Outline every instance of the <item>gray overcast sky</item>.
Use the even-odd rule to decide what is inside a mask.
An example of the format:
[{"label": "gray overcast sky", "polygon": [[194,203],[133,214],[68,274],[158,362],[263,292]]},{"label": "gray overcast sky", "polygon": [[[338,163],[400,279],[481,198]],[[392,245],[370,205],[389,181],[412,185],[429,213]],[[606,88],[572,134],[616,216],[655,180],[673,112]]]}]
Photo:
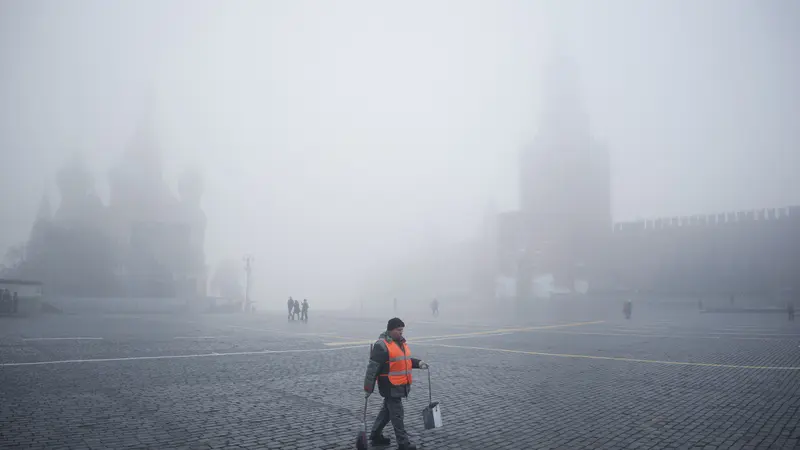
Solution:
[{"label": "gray overcast sky", "polygon": [[800,118],[800,2],[794,0],[628,1],[336,1],[10,1],[0,2],[0,210],[3,216],[0,248],[25,239],[41,194],[48,189],[57,198],[52,176],[68,155],[79,149],[91,160],[100,192],[106,192],[106,172],[126,146],[142,110],[142,97],[152,88],[156,91],[159,133],[171,183],[186,164],[201,166],[208,180],[204,205],[209,218],[207,238],[208,262],[253,251],[270,292],[322,297],[328,292],[349,292],[367,267],[421,247],[432,232],[454,241],[472,235],[486,203],[494,199],[503,210],[517,207],[517,152],[535,135],[543,69],[557,36],[560,49],[575,60],[594,134],[612,150],[614,214],[616,220],[800,203]]}]

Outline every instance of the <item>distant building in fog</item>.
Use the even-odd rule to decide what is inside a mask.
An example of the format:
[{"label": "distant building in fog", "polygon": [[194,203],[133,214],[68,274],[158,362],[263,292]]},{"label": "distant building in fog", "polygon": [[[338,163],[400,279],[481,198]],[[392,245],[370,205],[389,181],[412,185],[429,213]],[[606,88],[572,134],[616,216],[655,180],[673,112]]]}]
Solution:
[{"label": "distant building in fog", "polygon": [[604,255],[612,230],[609,152],[591,134],[587,112],[583,109],[575,71],[567,58],[556,57],[547,73],[541,122],[536,139],[522,151],[519,165],[520,195],[520,210],[499,214],[497,227],[498,245],[498,279],[517,278],[516,294],[523,296],[530,295],[533,278],[538,274],[553,274],[555,285],[572,287],[575,280],[589,278],[598,279],[605,266]]},{"label": "distant building in fog", "polygon": [[682,218],[669,218],[631,223],[613,224],[611,213],[611,172],[608,150],[592,137],[587,113],[582,107],[575,70],[565,58],[556,58],[548,73],[541,124],[536,140],[522,151],[520,162],[520,209],[497,215],[496,247],[497,251],[496,283],[503,284],[510,279],[518,280],[515,293],[523,298],[530,298],[534,277],[550,274],[557,289],[567,291],[589,283],[589,291],[635,290],[668,294],[735,293],[765,294],[788,288],[800,289],[800,282],[790,275],[800,272],[800,207]]},{"label": "distant building in fog", "polygon": [[109,172],[110,197],[108,206],[95,194],[93,178],[82,159],[75,158],[59,171],[57,178],[61,201],[55,214],[51,214],[48,198],[44,198],[28,241],[25,261],[16,271],[43,281],[51,294],[90,296],[189,297],[205,295],[207,282],[204,248],[206,217],[200,206],[203,189],[202,180],[198,174],[188,170],[179,181],[178,197],[173,194],[163,179],[160,150],[155,140],[155,131],[150,120],[142,121],[130,146],[122,156],[120,163]]}]

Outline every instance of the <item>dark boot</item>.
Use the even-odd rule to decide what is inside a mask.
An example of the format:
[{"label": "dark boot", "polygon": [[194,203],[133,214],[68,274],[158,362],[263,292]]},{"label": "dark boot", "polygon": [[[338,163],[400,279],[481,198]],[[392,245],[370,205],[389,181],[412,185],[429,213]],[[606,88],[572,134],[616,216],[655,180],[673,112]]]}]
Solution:
[{"label": "dark boot", "polygon": [[407,444],[398,446],[398,450],[417,450],[417,448],[414,444],[408,443]]},{"label": "dark boot", "polygon": [[392,442],[389,438],[385,437],[381,434],[376,434],[374,433],[370,435],[370,441],[371,441],[373,445],[384,445],[382,446],[388,445]]}]

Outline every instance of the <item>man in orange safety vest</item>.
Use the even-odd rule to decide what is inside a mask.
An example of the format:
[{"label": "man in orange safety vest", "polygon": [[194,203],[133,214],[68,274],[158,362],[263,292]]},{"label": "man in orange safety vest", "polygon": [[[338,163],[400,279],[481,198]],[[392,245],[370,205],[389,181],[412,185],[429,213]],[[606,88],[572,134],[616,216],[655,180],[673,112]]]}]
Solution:
[{"label": "man in orange safety vest", "polygon": [[402,399],[408,396],[412,382],[412,369],[428,369],[428,364],[412,356],[403,334],[405,324],[398,318],[393,318],[388,321],[387,329],[372,346],[371,353],[365,376],[364,387],[366,398],[372,393],[377,379],[380,394],[384,399],[383,406],[372,427],[370,439],[374,445],[388,445],[391,441],[382,435],[383,428],[391,421],[394,428],[399,450],[416,450],[416,446],[410,443],[404,425],[404,413]]}]

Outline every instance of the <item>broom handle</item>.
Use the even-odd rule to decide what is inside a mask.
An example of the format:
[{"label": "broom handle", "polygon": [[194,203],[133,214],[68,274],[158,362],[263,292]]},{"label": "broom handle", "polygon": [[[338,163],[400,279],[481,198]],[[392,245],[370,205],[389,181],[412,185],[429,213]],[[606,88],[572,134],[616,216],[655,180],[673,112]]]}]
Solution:
[{"label": "broom handle", "polygon": [[431,382],[430,368],[428,367],[427,371],[428,373],[428,377],[429,395],[429,405],[432,403],[432,399]]},{"label": "broom handle", "polygon": [[[363,418],[363,422],[364,432],[366,433],[367,428],[366,421],[367,403],[368,405],[368,397],[366,397],[365,400],[364,413]],[[370,346],[370,358],[374,344],[375,343],[371,343]],[[374,386],[373,384],[373,388],[374,390]]]},{"label": "broom handle", "polygon": [[364,432],[366,433],[367,428],[366,421],[366,416],[368,400],[368,396],[367,398],[365,398],[364,412],[363,417],[363,422]]}]

